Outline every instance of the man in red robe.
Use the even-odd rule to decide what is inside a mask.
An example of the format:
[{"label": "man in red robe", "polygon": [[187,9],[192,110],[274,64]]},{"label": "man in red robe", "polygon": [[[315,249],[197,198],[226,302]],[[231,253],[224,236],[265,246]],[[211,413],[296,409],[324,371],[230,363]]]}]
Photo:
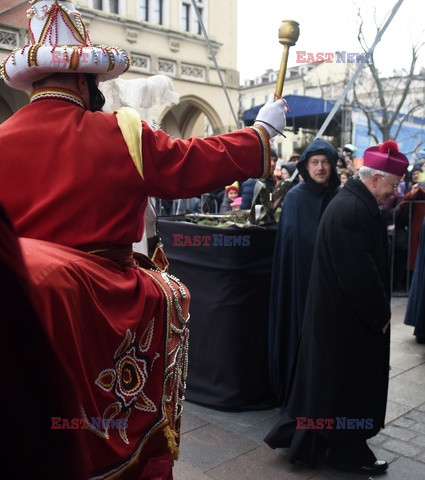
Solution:
[{"label": "man in red robe", "polygon": [[51,412],[51,429],[77,429],[85,458],[78,459],[91,479],[119,478],[171,480],[173,459],[177,457],[180,421],[187,365],[189,292],[181,282],[169,274],[161,250],[157,249],[152,259],[132,253],[131,245],[140,240],[144,229],[143,217],[148,197],[171,198],[192,197],[238,180],[269,175],[270,166],[270,138],[285,127],[285,104],[280,99],[263,107],[253,128],[201,139],[173,140],[161,130],[154,131],[129,108],[114,113],[102,113],[103,98],[96,84],[125,72],[129,64],[128,55],[116,48],[92,45],[80,15],[71,4],[55,0],[35,0],[29,11],[29,44],[13,52],[2,62],[1,73],[8,86],[31,91],[31,102],[0,126],[0,199],[21,238],[21,247],[35,293],[34,304],[51,344],[73,382],[80,411],[79,418],[62,418]]}]

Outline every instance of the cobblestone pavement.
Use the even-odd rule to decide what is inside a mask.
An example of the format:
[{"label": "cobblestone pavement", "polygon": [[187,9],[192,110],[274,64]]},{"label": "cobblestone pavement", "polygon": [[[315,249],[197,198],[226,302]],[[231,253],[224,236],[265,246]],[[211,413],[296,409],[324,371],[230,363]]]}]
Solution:
[{"label": "cobblestone pavement", "polygon": [[[180,459],[175,463],[174,474],[175,480],[352,480],[369,477],[355,474],[337,472],[324,464],[313,470],[298,464],[293,466],[288,463],[284,449],[272,450],[263,442],[263,437],[267,433],[278,417],[278,409],[247,412],[223,412],[186,402],[182,422],[182,434]],[[391,368],[386,423],[386,428],[368,442],[378,457],[390,463],[388,471],[378,478],[389,480],[425,480],[425,345],[416,344],[412,328],[403,324],[406,303],[406,299],[393,299],[392,312]]]}]

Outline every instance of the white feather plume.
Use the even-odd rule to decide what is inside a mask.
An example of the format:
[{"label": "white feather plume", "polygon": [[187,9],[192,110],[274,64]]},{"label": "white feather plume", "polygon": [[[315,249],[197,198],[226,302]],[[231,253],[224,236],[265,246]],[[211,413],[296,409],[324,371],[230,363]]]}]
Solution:
[{"label": "white feather plume", "polygon": [[127,106],[136,109],[142,118],[154,128],[159,128],[158,117],[162,112],[165,107],[179,102],[179,94],[174,90],[172,82],[168,76],[159,74],[146,78],[128,79],[118,78],[103,82],[99,86],[99,88],[105,96],[106,103],[103,109],[106,112],[112,112],[123,106]]}]

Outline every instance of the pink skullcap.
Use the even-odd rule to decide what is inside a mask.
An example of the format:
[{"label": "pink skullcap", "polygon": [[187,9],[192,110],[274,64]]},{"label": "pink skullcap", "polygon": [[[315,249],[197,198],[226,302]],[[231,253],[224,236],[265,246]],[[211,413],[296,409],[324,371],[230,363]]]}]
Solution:
[{"label": "pink skullcap", "polygon": [[241,205],[242,201],[242,197],[238,197],[229,205],[234,206],[236,206]]},{"label": "pink skullcap", "polygon": [[406,156],[399,151],[398,145],[394,140],[389,140],[380,145],[368,148],[364,153],[364,161],[363,165],[374,169],[396,175],[397,176],[401,176],[406,172],[409,162]]}]

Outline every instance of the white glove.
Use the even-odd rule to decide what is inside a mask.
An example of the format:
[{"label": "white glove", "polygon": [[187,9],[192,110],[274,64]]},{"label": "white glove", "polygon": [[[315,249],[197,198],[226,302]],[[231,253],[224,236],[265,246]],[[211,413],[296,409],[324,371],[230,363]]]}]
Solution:
[{"label": "white glove", "polygon": [[286,125],[286,114],[288,110],[286,101],[282,98],[275,101],[273,100],[273,96],[271,95],[265,105],[260,109],[254,122],[254,125],[261,125],[267,132],[270,138],[270,139],[277,135],[282,133]]}]

